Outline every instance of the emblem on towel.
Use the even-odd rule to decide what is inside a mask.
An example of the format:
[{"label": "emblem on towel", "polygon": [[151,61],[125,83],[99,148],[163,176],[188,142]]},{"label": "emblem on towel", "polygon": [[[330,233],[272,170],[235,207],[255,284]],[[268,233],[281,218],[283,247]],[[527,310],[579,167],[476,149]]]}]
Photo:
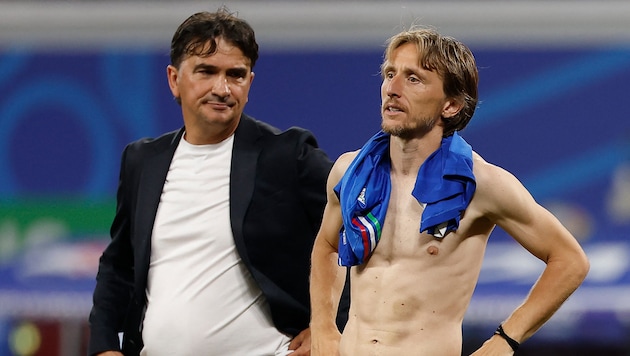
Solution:
[{"label": "emblem on towel", "polygon": [[361,191],[357,199],[361,204],[365,204],[366,200],[365,199],[366,187],[364,187]]}]

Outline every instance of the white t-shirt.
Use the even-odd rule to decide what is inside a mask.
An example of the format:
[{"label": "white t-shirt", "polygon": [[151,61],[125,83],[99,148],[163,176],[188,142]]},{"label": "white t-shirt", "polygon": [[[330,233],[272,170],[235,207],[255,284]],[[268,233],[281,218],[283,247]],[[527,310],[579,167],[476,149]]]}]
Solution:
[{"label": "white t-shirt", "polygon": [[153,229],[151,255],[146,294],[147,308],[142,331],[144,346],[140,356],[253,355],[285,355],[290,340],[273,326],[267,301],[239,257],[234,242],[230,222],[229,181],[233,140],[233,135],[221,143],[208,145],[191,145],[182,138],[173,158],[164,186]]}]

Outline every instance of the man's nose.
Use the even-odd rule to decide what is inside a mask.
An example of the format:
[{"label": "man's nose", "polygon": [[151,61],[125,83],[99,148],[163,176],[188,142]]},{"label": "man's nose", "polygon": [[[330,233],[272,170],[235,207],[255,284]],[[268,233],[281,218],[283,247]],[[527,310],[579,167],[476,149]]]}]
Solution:
[{"label": "man's nose", "polygon": [[214,94],[220,97],[225,97],[230,95],[231,91],[228,82],[227,77],[223,75],[219,75],[216,79],[213,84],[212,90]]},{"label": "man's nose", "polygon": [[397,96],[395,97],[400,97],[401,86],[400,82],[401,80],[400,76],[396,75],[395,75],[390,78],[387,78],[385,83],[386,87],[386,92],[387,96],[392,97]]}]

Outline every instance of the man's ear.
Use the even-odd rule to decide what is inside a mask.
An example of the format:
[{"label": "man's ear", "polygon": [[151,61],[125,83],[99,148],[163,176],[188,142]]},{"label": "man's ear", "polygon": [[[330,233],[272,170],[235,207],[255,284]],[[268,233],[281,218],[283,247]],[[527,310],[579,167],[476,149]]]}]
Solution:
[{"label": "man's ear", "polygon": [[171,90],[172,94],[175,98],[179,98],[179,94],[180,96],[177,80],[178,82],[178,72],[177,68],[172,65],[168,65],[166,69],[167,74],[167,78],[170,90]]},{"label": "man's ear", "polygon": [[464,105],[464,101],[463,99],[453,98],[448,98],[444,105],[442,113],[442,117],[445,118],[450,118],[455,116],[456,115],[463,109]]}]

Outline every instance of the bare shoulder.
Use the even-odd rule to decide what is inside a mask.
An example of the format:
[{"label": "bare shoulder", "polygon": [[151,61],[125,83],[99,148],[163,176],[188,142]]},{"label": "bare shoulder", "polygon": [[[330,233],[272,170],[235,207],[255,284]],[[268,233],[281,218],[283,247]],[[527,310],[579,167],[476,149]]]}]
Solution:
[{"label": "bare shoulder", "polygon": [[478,206],[489,215],[497,214],[501,215],[505,213],[505,209],[512,209],[521,203],[533,204],[533,198],[519,180],[511,173],[505,169],[488,162],[475,152],[473,155],[473,171],[476,181],[476,186],[475,201]]},{"label": "bare shoulder", "polygon": [[356,150],[354,151],[346,152],[340,155],[336,161],[334,165],[338,167],[338,169],[343,169],[344,173],[352,161],[357,156],[360,151],[361,150]]},{"label": "bare shoulder", "polygon": [[473,172],[475,176],[475,180],[477,181],[478,188],[484,188],[488,185],[492,185],[500,182],[507,178],[513,177],[513,175],[504,169],[487,161],[481,156],[477,153],[473,151]]},{"label": "bare shoulder", "polygon": [[329,175],[328,184],[334,186],[339,182],[345,173],[351,163],[358,154],[360,150],[355,151],[347,152],[340,155],[334,164]]}]

